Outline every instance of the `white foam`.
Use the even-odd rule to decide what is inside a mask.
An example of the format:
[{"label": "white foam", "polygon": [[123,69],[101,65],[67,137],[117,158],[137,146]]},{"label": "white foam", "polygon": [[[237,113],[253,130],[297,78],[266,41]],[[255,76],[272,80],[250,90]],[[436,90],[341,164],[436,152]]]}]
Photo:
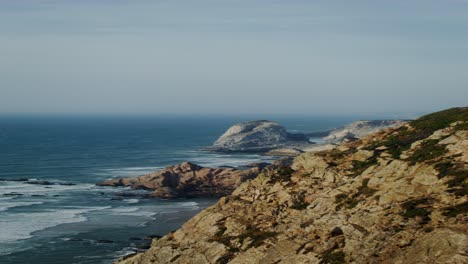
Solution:
[{"label": "white foam", "polygon": [[135,204],[139,202],[139,199],[124,199],[123,201],[129,204]]},{"label": "white foam", "polygon": [[12,199],[0,199],[0,212],[6,211],[9,209],[17,207],[29,206],[32,205],[43,204],[43,202],[35,201],[15,201]]},{"label": "white foam", "polygon": [[0,185],[0,196],[7,194],[13,193],[17,193],[25,195],[41,195],[53,193],[58,193],[71,191],[76,190],[81,190],[90,189],[96,185],[90,184],[64,185],[49,185],[29,184],[22,182],[2,182]]},{"label": "white foam", "polygon": [[[14,243],[20,240],[27,239],[33,237],[32,233],[38,231],[62,224],[80,222],[86,221],[87,219],[83,214],[88,212],[106,209],[110,207],[80,207],[76,208],[70,208],[48,209],[37,212],[19,213],[2,213],[0,216],[0,227],[1,233],[0,240],[0,244],[9,244]],[[7,253],[8,247],[0,246],[0,255]]]},{"label": "white foam", "polygon": [[142,208],[138,207],[119,207],[115,208],[112,208],[111,210],[112,214],[116,215],[131,216],[153,217],[156,213],[151,211],[142,210]]},{"label": "white foam", "polygon": [[103,169],[95,173],[95,175],[103,176],[107,178],[117,178],[126,177],[139,176],[156,171],[162,170],[163,168],[164,167],[154,166],[152,167],[131,167],[115,168]]},{"label": "white foam", "polygon": [[185,152],[190,156],[189,161],[193,162],[202,166],[210,167],[229,166],[237,167],[238,166],[244,166],[252,163],[264,161],[272,161],[275,159],[272,157],[263,156],[256,154],[224,154],[210,153],[191,151],[193,152]]}]

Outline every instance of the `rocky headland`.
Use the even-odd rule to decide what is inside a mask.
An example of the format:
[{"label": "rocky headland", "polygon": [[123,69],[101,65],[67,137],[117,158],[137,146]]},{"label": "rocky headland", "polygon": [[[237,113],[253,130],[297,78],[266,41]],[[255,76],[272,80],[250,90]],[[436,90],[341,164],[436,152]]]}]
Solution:
[{"label": "rocky headland", "polygon": [[145,252],[121,260],[119,264],[174,263],[263,263],[425,263],[468,263],[468,215],[468,170],[468,107],[451,109],[428,115],[400,126],[342,143],[333,149],[301,154],[291,164],[283,163],[269,169],[265,168],[258,176],[242,183],[232,193],[220,199],[218,203],[206,209],[184,224],[180,229],[152,242],[151,248]]},{"label": "rocky headland", "polygon": [[167,167],[162,170],[141,176],[108,180],[97,184],[100,186],[111,186],[116,187],[123,186],[127,186],[133,189],[142,189],[152,191],[151,193],[146,195],[146,197],[168,198],[216,197],[228,195],[244,181],[255,178],[268,164],[266,163],[257,163],[249,165],[244,169],[240,169],[228,167],[224,168],[212,168],[204,167],[188,162],[184,162],[177,165]]}]

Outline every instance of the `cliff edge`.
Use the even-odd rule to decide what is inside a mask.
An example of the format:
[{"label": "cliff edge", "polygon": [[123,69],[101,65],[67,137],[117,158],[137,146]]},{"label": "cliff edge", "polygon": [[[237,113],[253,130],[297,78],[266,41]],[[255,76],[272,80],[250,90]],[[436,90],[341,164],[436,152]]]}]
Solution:
[{"label": "cliff edge", "polygon": [[467,172],[468,152],[468,107],[451,109],[428,115],[399,127],[386,130],[352,141],[343,143],[334,149],[315,153],[305,153],[295,158],[291,166],[279,166],[271,170],[266,169],[257,177],[241,184],[231,195],[221,198],[219,202],[203,211],[183,225],[180,229],[152,242],[151,248],[146,252],[121,260],[119,264],[154,263],[263,263],[424,263],[468,263],[468,224]]}]

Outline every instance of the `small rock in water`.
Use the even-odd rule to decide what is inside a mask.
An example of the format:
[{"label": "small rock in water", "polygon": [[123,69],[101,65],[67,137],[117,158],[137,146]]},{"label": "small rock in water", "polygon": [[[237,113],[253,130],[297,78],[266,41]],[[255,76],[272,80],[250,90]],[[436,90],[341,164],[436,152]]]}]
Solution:
[{"label": "small rock in water", "polygon": [[4,196],[21,196],[25,195],[20,193],[14,192],[10,192],[12,193],[6,193],[2,195]]},{"label": "small rock in water", "polygon": [[115,243],[113,242],[115,241],[104,239],[99,239],[101,240],[97,240],[96,243],[105,244]]}]

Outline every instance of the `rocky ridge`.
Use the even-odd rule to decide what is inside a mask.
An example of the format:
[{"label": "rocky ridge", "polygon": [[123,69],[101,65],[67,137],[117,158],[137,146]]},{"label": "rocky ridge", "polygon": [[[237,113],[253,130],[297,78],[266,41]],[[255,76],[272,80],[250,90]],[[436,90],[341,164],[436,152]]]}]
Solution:
[{"label": "rocky ridge", "polygon": [[468,243],[467,213],[468,207],[467,165],[468,159],[468,107],[451,109],[429,115],[399,127],[372,134],[361,139],[343,143],[334,149],[313,153],[306,153],[297,157],[291,165],[286,164],[265,170],[256,178],[242,183],[232,194],[222,198],[218,203],[206,209],[184,224],[180,229],[152,242],[151,248],[146,252],[121,260],[120,264],[141,263],[360,263],[468,263],[468,253],[466,247]]},{"label": "rocky ridge", "polygon": [[111,186],[115,187],[122,186],[128,186],[134,189],[142,189],[152,191],[148,196],[162,198],[179,198],[202,197],[212,197],[229,195],[233,190],[243,182],[249,179],[255,178],[268,163],[258,163],[249,165],[247,169],[239,169],[227,167],[225,168],[212,168],[204,167],[188,162],[184,162],[180,164],[164,168],[163,170],[137,177],[114,179],[109,180],[96,184],[100,186]]}]

